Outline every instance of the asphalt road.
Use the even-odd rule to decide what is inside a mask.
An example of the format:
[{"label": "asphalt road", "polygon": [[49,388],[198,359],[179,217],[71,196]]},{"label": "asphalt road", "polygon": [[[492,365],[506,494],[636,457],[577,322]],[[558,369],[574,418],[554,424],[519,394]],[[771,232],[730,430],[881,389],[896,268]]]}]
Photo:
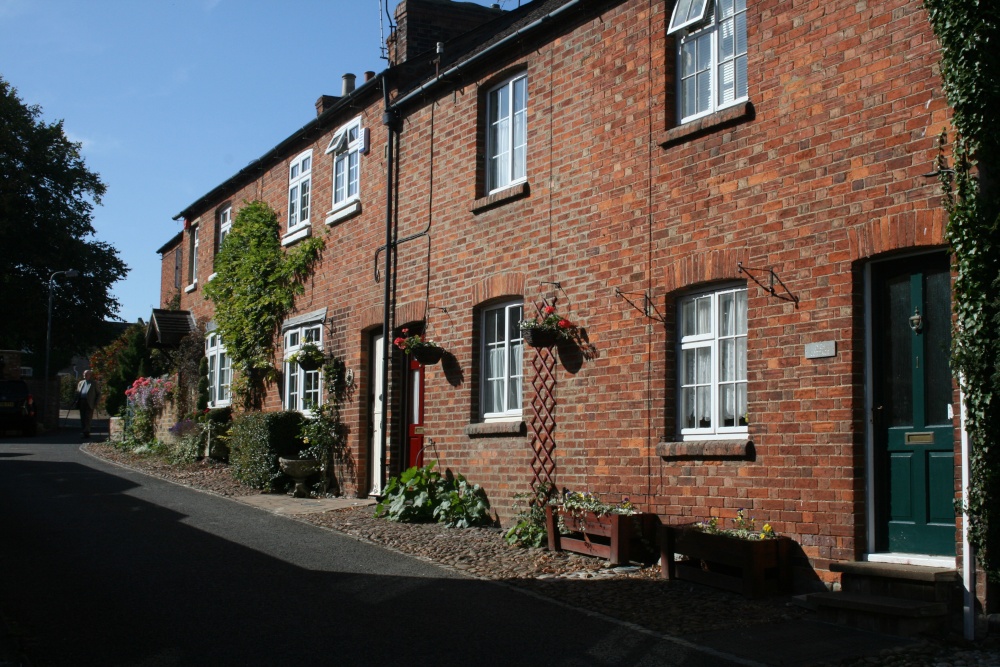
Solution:
[{"label": "asphalt road", "polygon": [[533,597],[498,584],[466,578],[437,566],[357,541],[334,532],[109,465],[80,452],[75,431],[29,439],[0,437],[0,612],[26,635],[28,654],[34,666],[351,665],[647,665],[720,666],[746,663]]}]

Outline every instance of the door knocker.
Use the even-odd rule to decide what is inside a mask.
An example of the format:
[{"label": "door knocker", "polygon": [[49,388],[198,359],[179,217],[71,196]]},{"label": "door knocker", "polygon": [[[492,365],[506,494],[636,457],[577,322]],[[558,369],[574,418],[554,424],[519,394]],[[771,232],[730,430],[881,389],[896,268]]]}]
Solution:
[{"label": "door knocker", "polygon": [[920,313],[919,308],[915,308],[914,315],[910,317],[908,321],[910,327],[914,332],[919,334],[921,332],[923,324],[922,317]]}]

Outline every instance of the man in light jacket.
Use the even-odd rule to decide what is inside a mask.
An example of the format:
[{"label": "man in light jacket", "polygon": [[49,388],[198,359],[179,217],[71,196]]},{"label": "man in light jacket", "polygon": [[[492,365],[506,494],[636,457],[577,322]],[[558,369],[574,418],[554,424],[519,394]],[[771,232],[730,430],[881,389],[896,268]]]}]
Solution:
[{"label": "man in light jacket", "polygon": [[100,398],[100,389],[90,370],[86,370],[83,374],[83,379],[78,383],[76,393],[76,403],[79,409],[82,428],[82,437],[85,439],[90,437],[91,423],[94,411]]}]

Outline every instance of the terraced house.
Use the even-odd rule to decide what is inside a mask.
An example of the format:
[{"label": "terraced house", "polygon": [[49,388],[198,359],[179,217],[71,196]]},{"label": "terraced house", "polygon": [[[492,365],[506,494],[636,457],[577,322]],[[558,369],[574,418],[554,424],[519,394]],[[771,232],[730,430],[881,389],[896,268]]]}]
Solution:
[{"label": "terraced house", "polygon": [[[308,410],[319,398],[324,378],[284,362],[309,340],[344,360],[357,388],[345,413],[356,474],[339,482],[352,494],[379,494],[389,474],[430,459],[484,486],[502,518],[515,495],[544,483],[630,500],[667,523],[732,517],[739,507],[795,540],[798,587],[835,582],[845,565],[865,562],[957,573],[968,589],[976,586],[953,501],[961,497],[964,454],[959,393],[949,370],[951,266],[944,242],[945,215],[933,171],[937,137],[950,121],[937,70],[938,47],[920,0],[536,0],[510,12],[444,0],[404,0],[397,9],[388,70],[344,79],[342,95],[319,97],[315,116],[263,156],[179,211],[186,229],[163,250],[163,306],[178,297],[181,310],[212,328],[211,304],[201,295],[232,219],[246,201],[263,199],[282,215],[284,246],[313,235],[325,238],[324,258],[283,329],[279,383],[267,397],[265,409]],[[575,339],[550,347],[529,347],[517,325],[548,306],[580,328]],[[446,351],[439,364],[421,365],[389,344],[404,327],[437,341]],[[229,400],[225,340],[209,335],[217,405]]]}]

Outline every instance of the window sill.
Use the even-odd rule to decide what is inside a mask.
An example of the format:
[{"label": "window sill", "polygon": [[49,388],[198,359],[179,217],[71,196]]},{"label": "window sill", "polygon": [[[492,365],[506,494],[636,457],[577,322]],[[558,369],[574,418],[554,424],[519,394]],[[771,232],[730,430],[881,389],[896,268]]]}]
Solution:
[{"label": "window sill", "polygon": [[360,200],[354,200],[331,211],[327,215],[325,222],[328,226],[339,222],[354,216],[360,213],[362,209]]},{"label": "window sill", "polygon": [[184,290],[185,293],[190,293],[194,291],[197,287],[197,281],[195,281],[187,286]]},{"label": "window sill", "polygon": [[305,224],[300,228],[290,232],[281,238],[281,245],[284,246],[290,245],[298,241],[311,235],[311,225]]},{"label": "window sill", "polygon": [[517,437],[526,435],[526,423],[519,419],[514,421],[503,421],[476,423],[467,425],[464,430],[466,436],[470,438],[495,437]]},{"label": "window sill", "polygon": [[528,182],[524,181],[505,189],[475,200],[470,210],[473,214],[477,214],[495,207],[526,197],[530,194],[530,188]]},{"label": "window sill", "polygon": [[754,455],[754,446],[752,440],[745,438],[727,440],[679,441],[660,441],[656,447],[656,455],[665,458],[700,459],[752,459]]},{"label": "window sill", "polygon": [[218,275],[216,274],[218,273],[214,272],[210,275],[209,275],[206,281],[206,282],[210,282]]},{"label": "window sill", "polygon": [[753,102],[747,101],[670,129],[660,135],[658,142],[662,148],[668,148],[698,136],[754,119],[756,114]]}]

